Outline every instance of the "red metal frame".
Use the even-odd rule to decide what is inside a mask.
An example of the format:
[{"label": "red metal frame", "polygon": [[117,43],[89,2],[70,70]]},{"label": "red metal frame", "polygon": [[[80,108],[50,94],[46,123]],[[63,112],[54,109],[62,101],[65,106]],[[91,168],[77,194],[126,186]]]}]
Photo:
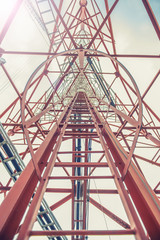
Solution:
[{"label": "red metal frame", "polygon": [[149,17],[151,21],[156,32],[159,39],[160,41],[160,27],[154,14],[148,0],[142,0],[143,3],[145,7]]},{"label": "red metal frame", "polygon": [[[122,0],[115,0],[110,8],[107,0],[104,1],[105,16],[97,0],[69,1],[65,7],[66,1],[61,0],[58,7],[55,0],[50,0],[52,14],[56,15],[52,37],[49,37],[49,46],[48,51],[24,51],[5,49],[0,48],[0,55],[4,57],[12,55],[44,56],[46,60],[32,73],[23,92],[19,91],[7,65],[0,64],[3,72],[18,96],[1,114],[2,122],[13,143],[23,147],[19,154],[25,162],[31,159],[23,172],[12,187],[9,176],[5,185],[0,182],[0,192],[5,197],[0,209],[0,239],[12,239],[18,233],[18,239],[27,239],[31,236],[62,236],[70,235],[72,240],[80,238],[84,240],[86,236],[134,235],[137,240],[158,240],[160,235],[159,202],[160,184],[156,182],[156,186],[152,189],[145,178],[141,162],[145,162],[151,166],[159,167],[160,154],[159,150],[160,144],[160,118],[144,99],[159,79],[160,71],[156,73],[141,97],[134,80],[130,74],[117,59],[122,58],[132,59],[136,58],[156,60],[160,58],[159,54],[121,54],[117,53],[112,22],[111,18],[117,6]],[[50,207],[51,211],[57,210],[70,203],[70,230],[42,231],[32,230],[43,196],[62,194],[66,194],[57,201],[53,201]],[[97,230],[90,230],[87,226],[88,202],[101,212],[125,229],[122,230]],[[106,204],[98,202],[95,197],[99,195],[108,196],[119,196],[121,200],[128,219],[128,222],[108,208]],[[0,34],[0,44],[7,36],[7,32],[23,1],[18,0]],[[142,0],[146,10],[159,39],[160,39],[160,29],[148,0]],[[90,181],[114,181],[115,188],[88,187]],[[39,7],[40,1],[36,1],[38,13],[45,28],[46,24],[42,12]],[[36,192],[21,226],[20,223],[36,188]],[[76,150],[78,139],[85,144],[80,151]],[[97,79],[101,77],[107,89],[108,97],[101,84]],[[57,183],[63,181],[63,188],[50,185],[53,181]],[[81,216],[76,220],[77,208],[81,203]],[[61,41],[53,48],[56,41],[58,29],[60,33]],[[44,80],[53,91],[45,91],[45,86],[41,85]],[[87,57],[96,65],[97,73],[89,64]],[[153,150],[148,157],[143,152],[144,148]],[[121,87],[122,96],[118,90],[114,93],[116,84]],[[89,140],[92,141],[93,149],[89,150]],[[71,146],[67,151],[63,148],[64,144]],[[108,59],[106,70],[102,64]],[[75,173],[81,168],[81,176]],[[57,74],[60,74],[55,85],[53,79],[57,80]],[[80,182],[81,192],[77,189]],[[111,63],[112,67],[108,70],[107,68]],[[81,161],[77,163],[77,155]],[[76,199],[78,193],[80,193],[80,198]],[[70,186],[64,185],[70,181]],[[78,221],[80,227],[75,227]],[[92,161],[88,161],[91,154]],[[58,174],[61,169],[61,174],[56,175],[56,170]],[[1,158],[0,167],[3,165]],[[21,114],[19,107],[21,103]],[[142,104],[144,109],[142,113]]]},{"label": "red metal frame", "polygon": [[[138,170],[139,169],[136,169],[134,165],[131,165],[128,171],[127,175],[125,179],[125,182],[132,197],[133,201],[134,201],[139,213],[143,219],[143,223],[146,225],[149,235],[150,233],[151,239],[157,239],[160,234],[159,224],[160,218],[158,221],[159,215],[159,206],[158,208],[159,203],[157,200],[157,198],[150,187],[149,186],[146,181]],[[120,151],[120,147],[118,142],[106,124],[99,134],[102,134],[104,138],[119,169],[121,173],[122,175],[123,173],[125,164],[124,159]],[[92,117],[96,116],[100,123],[102,121],[96,109],[92,105],[92,109],[94,109],[94,113],[92,113]],[[101,139],[104,148],[105,147],[106,148],[105,142]],[[147,203],[143,202],[147,200]],[[156,219],[154,221],[152,217]],[[137,183],[140,181],[142,183]],[[144,184],[143,188],[142,184]],[[153,206],[155,206],[155,209],[154,208]],[[155,212],[151,212],[154,211],[155,210]],[[141,202],[140,200],[141,197]],[[147,210],[146,208],[147,205]]]}]

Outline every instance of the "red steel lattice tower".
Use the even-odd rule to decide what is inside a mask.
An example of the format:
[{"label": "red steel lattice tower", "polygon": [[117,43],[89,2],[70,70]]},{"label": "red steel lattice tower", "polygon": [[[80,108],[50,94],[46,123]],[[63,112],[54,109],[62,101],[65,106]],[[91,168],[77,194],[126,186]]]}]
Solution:
[{"label": "red steel lattice tower", "polygon": [[[156,240],[160,239],[160,206],[159,202],[160,186],[158,175],[160,164],[160,119],[153,106],[157,104],[156,94],[160,77],[160,71],[154,72],[158,65],[159,55],[151,54],[147,49],[145,54],[117,53],[114,35],[114,26],[117,32],[122,31],[124,36],[128,29],[121,29],[121,18],[119,12],[126,4],[126,8],[131,9],[128,4],[120,0],[111,1],[87,0],[71,0],[67,1],[43,0],[17,0],[13,5],[13,9],[4,23],[0,36],[1,47],[0,52],[1,78],[4,83],[2,90],[9,84],[13,88],[1,97],[4,108],[1,112],[0,135],[0,193],[1,198],[0,215],[0,239],[51,239],[56,240],[119,239]],[[137,7],[137,15],[140,8],[152,29],[154,44],[159,44],[160,34],[159,26],[154,13],[148,0],[138,0],[130,4]],[[135,71],[142,71],[135,59],[143,61],[143,71],[149,71],[145,61],[149,59],[154,65],[152,73],[154,77],[147,82],[142,77],[142,82],[136,82],[127,68],[130,61],[135,65]],[[152,101],[148,103],[148,96],[153,88],[152,95]],[[126,15],[131,19],[133,13],[128,11]],[[143,85],[140,94],[139,85]]]}]

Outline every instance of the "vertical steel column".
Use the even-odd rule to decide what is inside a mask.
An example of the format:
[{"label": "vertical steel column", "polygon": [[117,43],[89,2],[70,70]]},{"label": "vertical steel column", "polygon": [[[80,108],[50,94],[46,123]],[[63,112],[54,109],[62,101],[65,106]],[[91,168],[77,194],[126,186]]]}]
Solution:
[{"label": "vertical steel column", "polygon": [[[87,190],[88,180],[86,180],[88,179],[84,180],[83,187],[83,229],[85,229],[86,231],[87,227],[86,229],[87,225],[86,227],[87,210]],[[88,137],[86,137],[85,142],[85,151],[88,151]],[[86,166],[84,169],[84,176],[87,176],[88,174],[88,169]],[[88,153],[85,153],[85,162],[88,162]],[[85,236],[83,236],[82,240],[85,240]],[[88,128],[86,131],[88,132]]]},{"label": "vertical steel column", "polygon": [[65,130],[67,126],[70,115],[71,115],[72,107],[75,101],[75,99],[74,97],[74,101],[72,101],[67,110],[60,124],[63,125],[63,126],[59,133],[59,138],[58,138],[51,156],[48,163],[45,171],[39,185],[37,189],[34,197],[28,212],[26,216],[23,224],[21,228],[19,233],[18,240],[27,240],[29,237],[29,233],[32,228],[35,221],[36,217],[38,213],[39,208],[44,194],[49,180],[49,177],[52,171],[57,157],[57,153],[60,147]]},{"label": "vertical steel column", "polygon": [[[137,209],[146,228],[148,233],[152,240],[158,240],[160,235],[160,207],[158,199],[153,191],[142,174],[137,168],[133,162],[132,162],[129,168],[125,179],[125,183],[127,187],[132,199],[134,202]],[[121,151],[122,147],[109,127],[106,123],[102,124],[103,120],[95,107],[91,103],[89,99],[85,96],[88,102],[92,116],[94,120],[97,131],[101,140],[102,145],[106,152],[112,163],[113,159],[120,172],[122,177],[123,170],[125,165],[125,160],[127,161]],[[101,129],[98,127],[98,123],[101,123],[103,127]],[[136,219],[135,223],[137,230],[139,227]],[[135,212],[132,216],[133,218],[137,216]],[[109,147],[109,152],[108,150]],[[126,155],[127,157],[127,152]]]},{"label": "vertical steel column", "polygon": [[[76,167],[74,171],[72,169],[72,176],[73,178],[76,174],[76,179],[74,179],[74,183],[72,187],[72,192],[74,192],[74,198],[72,194],[72,229],[77,230],[82,230],[82,229],[86,230],[86,221],[87,199],[87,181],[86,177],[88,172],[88,166],[84,166],[84,172],[81,167]],[[76,132],[80,133],[82,129],[80,127],[84,128],[83,120],[83,113],[85,113],[87,108],[87,110],[89,114],[88,108],[84,99],[82,93],[78,93],[77,99],[74,106],[73,105],[73,110],[74,122],[72,131],[76,134]],[[83,133],[82,136],[76,135],[73,138],[73,152],[74,150],[72,157],[73,161],[78,163],[82,162],[81,154],[82,148],[82,143]],[[85,154],[83,157],[85,157],[85,163],[87,163],[88,159],[88,138],[89,137],[85,136],[85,152],[84,150]],[[80,236],[76,235],[71,237],[73,239],[85,239],[85,236]],[[85,179],[82,179],[83,175],[85,176]],[[88,129],[86,129],[86,134],[88,131]]]},{"label": "vertical steel column", "polygon": [[[14,234],[15,235],[18,228],[21,220],[23,216],[31,198],[34,192],[38,182],[38,178],[34,166],[31,160],[16,182],[4,200],[0,208],[0,239],[6,240],[13,239]],[[69,106],[66,107],[58,120],[56,125],[51,129],[44,141],[39,148],[35,154],[35,158],[38,165],[41,173],[45,167],[49,157],[59,135],[60,131],[59,124],[63,122],[64,117],[65,117],[67,112],[71,106],[75,98],[71,102]]]},{"label": "vertical steel column", "polygon": [[[81,180],[77,180],[77,187],[76,202],[76,222],[77,220],[76,225],[76,230],[80,230],[81,229],[80,225],[82,224],[80,222],[81,218],[80,213],[81,197],[81,184],[82,186]],[[78,138],[77,140],[76,149],[74,150],[78,151],[81,151],[81,138]],[[76,176],[81,176],[81,169],[82,168],[78,167],[76,169]],[[77,153],[79,154],[76,157],[76,162],[81,162],[81,153]],[[78,118],[79,120],[80,115]]]},{"label": "vertical steel column", "polygon": [[[74,226],[75,230],[79,230],[83,229],[81,227],[81,204],[82,204],[81,200],[81,195],[82,181],[78,179],[78,180],[74,182],[77,183],[76,186],[76,194],[74,199],[75,203],[74,202],[75,209],[75,213]],[[76,140],[75,138],[75,151],[78,151],[79,153],[75,155],[75,162],[81,162],[81,152],[80,154],[81,148],[81,138],[77,138]],[[74,105],[74,110],[78,112],[80,106],[80,102],[79,93],[77,99],[75,106]],[[75,175],[78,176],[82,176],[82,169],[80,167],[76,167],[78,168],[75,168]],[[74,115],[76,120],[78,120],[78,124],[80,123],[81,119],[81,113],[75,113]],[[80,239],[79,236],[76,236],[76,239]],[[79,133],[81,130],[81,129],[77,129]]]},{"label": "vertical steel column", "polygon": [[[74,230],[74,215],[75,217],[74,204],[75,193],[76,191],[75,180],[73,180],[72,183],[72,215],[71,222],[72,230]],[[73,153],[75,150],[75,145],[76,147],[75,140],[76,142],[75,136],[73,136],[72,145],[72,149]],[[75,167],[73,167],[72,170],[72,176],[75,176]],[[75,162],[75,153],[74,153],[72,155],[72,162]],[[74,236],[72,236],[72,240],[74,240]],[[73,131],[75,131],[74,129]]]}]

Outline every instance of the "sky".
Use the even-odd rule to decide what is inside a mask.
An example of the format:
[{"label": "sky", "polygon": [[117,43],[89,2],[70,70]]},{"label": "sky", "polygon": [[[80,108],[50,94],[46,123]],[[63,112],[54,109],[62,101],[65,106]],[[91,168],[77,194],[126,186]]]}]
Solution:
[{"label": "sky", "polygon": [[[112,22],[116,44],[117,53],[134,54],[156,54],[160,52],[160,48],[159,41],[153,28],[150,20],[143,6],[142,1],[136,0],[132,1],[128,0],[124,1],[120,0],[117,5],[112,15]],[[34,51],[42,50],[47,50],[48,48],[44,34],[35,20],[33,26],[33,19],[28,18],[28,13],[25,9],[21,8],[18,15],[15,19],[13,23],[17,24],[17,31],[11,26],[2,44],[2,48],[10,50],[27,50],[28,45],[30,49],[30,45],[29,42],[32,42],[32,47]],[[128,69],[131,73],[135,79],[139,87],[141,94],[145,91],[145,88],[154,76],[158,70],[159,66],[159,60],[147,59],[128,59],[122,58],[118,60],[120,60]],[[0,31],[3,25],[11,10],[13,5],[16,1],[7,0],[3,2],[3,8],[0,9]],[[38,63],[36,58],[32,57],[32,60],[26,56],[22,58],[24,59],[23,61],[21,57],[16,58],[21,62],[21,69],[26,72],[26,77],[29,77],[27,68],[28,65],[28,70],[35,62],[35,68],[44,58],[39,58]],[[154,11],[158,19],[160,18],[158,9],[160,9],[160,2],[157,0],[150,0],[150,4],[154,7]],[[16,84],[19,90],[23,92],[23,86],[21,83],[21,75],[18,68],[16,76]],[[0,83],[0,93],[5,94],[10,84],[6,82]],[[43,38],[39,38],[40,40],[38,42],[34,41],[34,37],[39,34],[43,34]],[[14,61],[14,57],[10,56],[9,57],[13,58],[12,63],[13,67],[17,63]],[[25,28],[28,24],[32,24],[32,28]],[[159,108],[154,104],[155,110],[159,112]],[[144,86],[142,79],[145,75],[145,84]],[[109,1],[111,6],[114,1]],[[100,7],[103,1],[99,1]],[[18,20],[25,18],[23,22]],[[24,42],[24,37],[26,35],[26,39]],[[12,37],[13,34],[18,36]],[[12,38],[12,41],[7,40]],[[9,56],[6,56],[6,62],[8,57]],[[7,63],[6,66],[7,69]]]},{"label": "sky", "polygon": [[[160,44],[149,18],[143,6],[142,1],[136,0],[120,0],[115,9],[111,18],[114,31],[117,51],[118,54],[159,54],[160,50]],[[2,44],[2,48],[6,50],[27,50],[31,48],[31,43],[33,51],[48,51],[48,45],[46,42],[46,38],[42,32],[38,24],[30,18],[26,8],[21,8],[6,36]],[[159,59],[145,59],[141,58],[131,59],[120,58],[119,60],[124,64],[131,73],[137,83],[137,84],[142,95],[143,94],[148,85],[159,69],[160,63]],[[32,56],[32,58],[25,56],[5,56],[6,63],[5,66],[9,71],[19,91],[22,92],[31,72],[44,60],[44,56],[39,58]],[[10,84],[0,69],[0,93],[1,111],[3,111],[16,96],[16,95]],[[151,89],[145,99],[155,112],[160,116],[159,93],[160,85],[160,77]],[[0,4],[4,7],[0,9],[0,31],[8,16],[12,7],[16,0],[0,0]],[[153,8],[159,22],[160,20],[160,0],[150,0],[149,2]],[[145,172],[149,172],[149,178],[150,180],[153,176],[151,172],[151,167],[149,170],[147,165]],[[35,40],[35,36],[42,36],[36,42]],[[99,0],[100,7],[104,1]],[[114,0],[110,0],[110,7]],[[17,29],[13,27],[17,25]],[[110,199],[109,204],[112,205]],[[156,183],[157,179],[153,184],[154,185]],[[64,210],[62,207],[62,214]],[[116,238],[112,237],[111,240]],[[20,20],[21,18],[25,21]],[[27,27],[29,24],[30,28]]]}]

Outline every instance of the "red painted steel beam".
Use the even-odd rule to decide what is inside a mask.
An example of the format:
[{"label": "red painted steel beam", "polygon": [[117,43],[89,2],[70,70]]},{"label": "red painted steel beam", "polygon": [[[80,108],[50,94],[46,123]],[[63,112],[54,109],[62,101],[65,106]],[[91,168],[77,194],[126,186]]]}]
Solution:
[{"label": "red painted steel beam", "polygon": [[118,194],[118,191],[115,189],[90,189],[89,192],[91,194],[98,194],[96,193],[101,194]]},{"label": "red painted steel beam", "polygon": [[75,132],[67,131],[65,132],[65,136],[82,136],[82,138],[89,137],[98,137],[97,133],[93,132],[94,133],[91,132],[87,134],[86,132],[77,132],[79,131]]},{"label": "red painted steel beam", "polygon": [[[67,169],[63,167],[64,172],[66,173],[68,177],[70,176],[69,172],[66,170]],[[60,158],[57,156],[58,163],[59,162],[61,162]]]},{"label": "red painted steel beam", "polygon": [[8,191],[12,188],[11,187],[7,186],[0,186],[0,191]]},{"label": "red painted steel beam", "polygon": [[[95,112],[95,108],[93,112],[91,111],[92,118],[94,121],[96,128],[97,132],[99,133],[100,141],[100,142],[102,146],[105,151],[105,156],[108,163],[111,171],[115,178],[115,183],[117,187],[117,189],[123,204],[127,214],[129,220],[132,227],[134,227],[136,230],[136,238],[137,240],[146,239],[146,235],[137,215],[134,208],[132,203],[128,195],[126,188],[123,183],[120,175],[119,172],[118,172],[112,157],[109,152],[107,144],[105,142],[103,137],[102,136],[101,129],[99,129],[97,122],[99,122],[99,119],[95,117],[94,112]],[[89,105],[90,108],[93,109],[94,108]]]},{"label": "red painted steel beam", "polygon": [[[94,43],[94,47],[91,48],[98,49],[99,48],[102,43],[104,48],[105,48],[105,52],[108,54],[110,54],[106,44],[105,43],[103,38],[102,36],[103,33],[103,36],[105,35],[103,31],[102,35],[101,32],[100,30],[99,35],[100,40],[98,45],[97,46],[96,48]],[[95,26],[96,32],[97,32],[99,28],[96,27],[96,25],[92,19],[91,17],[92,24]],[[116,70],[116,65],[112,59],[111,61],[112,63]],[[106,38],[107,36],[110,40],[110,36],[106,35]],[[87,10],[88,15],[90,16],[89,12]],[[105,24],[107,27],[108,29],[108,26],[105,22]],[[98,36],[96,39],[97,41]],[[103,20],[104,22],[104,17]]]},{"label": "red painted steel beam", "polygon": [[[153,130],[156,129],[154,130],[158,129],[156,130],[160,129],[160,126],[142,126],[141,130],[142,128],[142,130],[145,129],[151,129]],[[124,129],[133,129],[134,131],[135,127],[124,127]],[[144,136],[143,134],[142,136]],[[4,125],[5,125],[5,124],[4,123]]]},{"label": "red painted steel beam", "polygon": [[55,3],[53,0],[51,0],[51,2],[54,8],[62,23],[65,29],[68,34],[73,45],[76,50],[77,46],[77,45],[73,38],[72,34],[70,33],[69,29],[66,24],[61,15],[60,12]]},{"label": "red painted steel beam", "polygon": [[78,129],[82,128],[83,130],[83,128],[88,129],[89,128],[90,129],[95,128],[94,125],[95,124],[85,124],[81,123],[83,124],[69,124],[67,125],[67,129]]},{"label": "red painted steel beam", "polygon": [[[96,13],[95,14],[88,17],[86,16],[85,20],[82,21],[82,20],[77,17],[76,17],[73,15],[69,13],[68,15],[70,15],[70,16],[75,18],[77,20],[77,24],[72,26],[72,28],[74,28],[84,23],[85,25],[86,26],[95,30],[95,26],[94,28],[90,23],[89,25],[88,20],[90,20],[90,19],[95,17],[100,14],[98,13],[100,12]],[[88,40],[93,38],[91,37],[85,37],[82,39],[87,39]],[[80,36],[76,36],[75,39],[79,39],[82,37]],[[87,15],[88,13],[87,8],[86,10]]]},{"label": "red painted steel beam", "polygon": [[145,7],[149,17],[156,32],[159,39],[160,41],[160,28],[156,18],[153,12],[148,0],[142,0],[143,3]]},{"label": "red painted steel beam", "polygon": [[[146,228],[148,233],[153,240],[158,240],[160,235],[160,216],[159,212],[160,206],[159,201],[157,197],[141,173],[136,167],[132,161],[131,164],[128,170],[125,180],[124,180],[132,199],[133,200],[138,211]],[[108,146],[118,168],[121,174],[123,174],[124,167],[127,160],[127,154],[118,141],[107,124],[105,124],[103,129],[101,130],[100,130],[106,142],[107,146]],[[97,116],[97,120],[100,122],[104,121],[103,120],[96,109],[90,103],[91,109],[95,109],[91,111],[93,111],[95,116]]]},{"label": "red painted steel beam", "polygon": [[[149,85],[145,91],[142,96],[142,99],[144,99],[144,98],[151,88],[159,76],[160,74],[160,70],[159,70]],[[136,104],[136,106],[137,106],[137,105]]]},{"label": "red painted steel beam", "polygon": [[[75,198],[75,194],[76,188],[75,183],[76,182],[72,181],[72,196],[71,211],[71,229],[74,230],[75,222],[74,223],[75,211],[75,206],[74,208],[75,204],[74,200]],[[75,162],[75,154],[74,152],[76,148],[76,141],[75,137],[73,137],[72,142],[72,152],[73,150],[72,158],[72,162]],[[75,169],[73,166],[72,171],[72,176],[75,176]],[[72,240],[74,240],[74,238],[72,235]],[[75,131],[74,129],[73,131]]]},{"label": "red painted steel beam", "polygon": [[[27,51],[29,52],[23,51],[11,51],[0,49],[0,55],[31,55],[38,55],[51,56],[55,56],[58,54],[54,52],[35,52]],[[150,54],[120,54],[116,53],[118,54],[110,54],[108,55],[112,57],[123,58],[160,58],[160,55]],[[73,56],[71,57],[76,57],[79,55],[75,53],[62,53],[62,56],[66,56],[68,57]],[[85,56],[96,57],[104,57],[104,55],[100,54],[91,54],[85,53]],[[59,72],[61,71],[55,71],[55,73]]]},{"label": "red painted steel beam", "polygon": [[94,162],[56,162],[55,165],[55,167],[108,167],[108,164],[105,162],[100,163]]},{"label": "red painted steel beam", "polygon": [[[33,199],[31,203],[28,211],[22,226],[20,229],[19,234],[17,240],[27,240],[29,231],[31,230],[36,219],[37,214],[40,207],[41,202],[49,180],[48,178],[50,175],[55,164],[57,153],[60,147],[64,133],[70,117],[72,109],[72,105],[74,104],[76,97],[74,97],[74,98],[69,105],[65,114],[63,117],[61,122],[65,123],[63,125],[63,126],[59,132],[59,137],[57,140],[52,153],[49,158],[49,162],[48,162],[44,172],[43,175],[42,179],[41,179],[39,184],[36,190],[36,192]],[[57,122],[57,126],[56,127],[61,124]]]},{"label": "red painted steel beam", "polygon": [[[143,94],[141,98],[142,98],[142,101],[146,95],[149,91],[159,76],[160,74],[160,70],[158,70],[158,71],[153,79]],[[136,109],[137,109],[138,105],[139,104],[136,104],[131,112],[130,116],[132,116]],[[145,105],[144,101],[143,102]],[[126,124],[126,121],[125,122]]]},{"label": "red painted steel beam", "polygon": [[108,216],[113,220],[123,227],[123,228],[128,229],[130,229],[130,225],[116,215],[112,212],[110,211],[106,208],[93,199],[94,198],[89,197],[89,202],[99,209],[101,211]]},{"label": "red painted steel beam", "polygon": [[[109,15],[108,21],[110,34],[111,34],[112,43],[113,49],[114,54],[116,54],[116,49],[114,37],[113,33],[112,24],[110,16]],[[108,0],[103,1],[105,2],[105,5],[107,13],[109,12],[109,7]]]},{"label": "red painted steel beam", "polygon": [[160,190],[155,190],[153,191],[157,194],[160,194]]},{"label": "red painted steel beam", "polygon": [[[118,191],[114,189],[90,189],[89,192],[91,194],[98,194],[96,193],[101,194],[118,194]],[[49,193],[54,193],[52,192],[59,193],[71,193],[72,191],[72,189],[68,188],[46,188],[46,192]]]},{"label": "red painted steel beam", "polygon": [[68,154],[77,153],[75,154],[82,153],[103,153],[105,152],[100,150],[98,151],[92,150],[94,151],[61,151],[57,153],[60,154]]},{"label": "red painted steel beam", "polygon": [[[12,79],[9,74],[5,67],[2,65],[3,70],[5,73],[7,77],[12,85],[20,100],[22,100],[22,96],[16,87],[13,80]],[[25,107],[32,118],[33,114],[34,115],[32,111],[32,110],[26,102]],[[42,133],[42,136],[45,137],[44,133],[43,133],[41,125],[37,122],[36,125],[41,133]]]},{"label": "red painted steel beam", "polygon": [[[85,178],[83,185],[83,229],[86,229],[87,225],[86,226],[87,216],[87,190],[88,182]],[[85,140],[85,151],[89,150],[88,149],[88,143],[89,139],[87,137]],[[88,175],[88,170],[86,167],[84,170],[84,175]],[[88,155],[86,152],[85,157],[85,162],[88,162]],[[84,236],[82,240],[86,240],[84,238]],[[87,132],[89,131],[87,130],[86,130]]]},{"label": "red painted steel beam", "polygon": [[2,64],[1,66],[7,77],[13,87],[19,98],[20,99],[22,99],[22,96],[16,87],[13,80],[12,79],[9,74],[4,65]]},{"label": "red painted steel beam", "polygon": [[69,188],[46,188],[46,193],[51,193],[55,192],[56,193],[70,193],[73,191]]},{"label": "red painted steel beam", "polygon": [[[0,207],[0,216],[1,214],[0,223],[0,239],[6,240],[11,239],[12,239],[16,232],[25,211],[32,196],[38,181],[37,175],[34,167],[32,162],[31,160],[16,182],[4,200]],[[35,158],[38,165],[41,173],[45,167],[51,152],[59,134],[59,129],[57,125],[55,125],[50,131],[49,133],[35,154]],[[58,120],[58,124],[62,121],[66,113],[67,113],[68,107],[66,107],[64,111]],[[9,228],[7,227],[10,226]]]},{"label": "red painted steel beam", "polygon": [[134,154],[135,157],[149,163],[153,165],[159,166],[160,168],[160,163],[158,163],[143,157],[138,155]]},{"label": "red painted steel beam", "polygon": [[155,185],[154,192],[160,185],[160,180],[156,186]]},{"label": "red painted steel beam", "polygon": [[[96,168],[97,167],[93,168],[92,169],[89,173],[89,176],[91,176],[95,170]],[[101,162],[105,155],[104,152],[100,158],[99,158],[98,162]],[[99,141],[99,143],[100,143],[100,142]]]},{"label": "red painted steel beam", "polygon": [[[44,109],[45,109],[52,100],[54,95],[60,86],[66,76],[66,75],[71,68],[71,65],[69,65],[63,75],[59,80],[55,87],[54,91],[49,98],[46,103]],[[74,63],[77,57],[76,55],[72,60],[71,63]]]},{"label": "red painted steel beam", "polygon": [[72,198],[72,194],[69,194],[69,195],[65,197],[51,206],[50,207],[50,208],[52,211],[59,207],[68,201]]},{"label": "red painted steel beam", "polygon": [[51,173],[55,163],[56,159],[57,152],[60,147],[62,139],[65,129],[66,126],[64,126],[63,129],[60,134],[60,138],[59,138],[51,156],[44,173],[39,185],[37,189],[33,199],[31,203],[30,207],[26,216],[23,224],[21,228],[20,229],[19,234],[17,240],[27,240],[28,238],[28,234],[29,232],[32,228],[39,210],[42,199],[48,183],[48,177]]},{"label": "red painted steel beam", "polygon": [[152,55],[138,54],[110,54],[111,57],[124,58],[160,58],[160,55]]},{"label": "red painted steel beam", "polygon": [[[145,100],[143,100],[146,95],[153,85],[159,76],[160,72],[160,70],[159,70],[149,85],[145,91],[141,98],[142,98],[143,103],[150,111],[160,123],[160,119],[159,118],[153,111],[144,101]],[[120,135],[119,134],[125,126],[127,123],[127,121],[124,121],[122,125],[117,132],[116,136]],[[151,136],[148,135],[149,139],[156,144],[159,145],[159,141]],[[129,116],[132,116],[133,114],[136,110],[138,106],[138,104],[136,104],[130,113]],[[145,134],[145,133],[142,129],[141,132],[144,136],[147,136],[147,134]],[[143,129],[143,125],[142,128]]]},{"label": "red painted steel beam", "polygon": [[16,105],[19,100],[19,97],[17,97],[8,107],[4,110],[0,116],[1,119],[14,105]]},{"label": "red painted steel beam", "polygon": [[115,177],[111,176],[58,176],[52,177],[53,176],[49,177],[49,180],[59,180],[57,179],[62,180],[64,179],[69,180],[81,180],[96,179],[112,179]]},{"label": "red painted steel beam", "polygon": [[9,126],[18,127],[22,128],[22,123],[5,123],[5,122],[1,124],[4,126]]},{"label": "red painted steel beam", "polygon": [[[53,32],[54,33],[56,32],[59,19],[59,15],[57,13],[56,22],[56,23],[54,27]],[[49,47],[49,52],[53,51],[52,50],[54,39],[55,33],[54,35],[53,33],[51,40],[50,49]],[[63,6],[63,0],[60,0],[58,10],[61,15],[62,4]]]},{"label": "red painted steel beam", "polygon": [[82,236],[88,235],[97,236],[114,235],[130,235],[135,234],[135,230],[129,229],[131,230],[128,229],[124,230],[99,230],[101,231],[95,230],[61,230],[53,231],[55,230],[47,231],[30,231],[30,236],[64,236],[68,235],[73,236],[73,235]]},{"label": "red painted steel beam", "polygon": [[150,106],[145,102],[143,100],[143,103],[146,108],[147,109],[151,112],[149,113],[152,113],[155,118],[160,122],[160,117],[150,108],[152,107],[148,107]]},{"label": "red painted steel beam", "polygon": [[[55,56],[58,54],[55,52],[41,52],[27,51],[28,52],[24,51],[12,51],[0,49],[0,54],[5,54],[9,55],[7,54],[12,55],[12,54],[15,55],[13,54],[18,55],[38,55],[51,56]],[[78,56],[78,54],[66,53],[63,54],[62,52],[62,56],[69,56],[67,57],[74,56]]]},{"label": "red painted steel beam", "polygon": [[102,28],[110,16],[112,12],[117,4],[119,0],[116,0],[109,11],[107,15],[104,19],[99,28],[96,32],[89,44],[87,48],[88,49],[90,49],[91,45],[92,45],[100,32]]}]

